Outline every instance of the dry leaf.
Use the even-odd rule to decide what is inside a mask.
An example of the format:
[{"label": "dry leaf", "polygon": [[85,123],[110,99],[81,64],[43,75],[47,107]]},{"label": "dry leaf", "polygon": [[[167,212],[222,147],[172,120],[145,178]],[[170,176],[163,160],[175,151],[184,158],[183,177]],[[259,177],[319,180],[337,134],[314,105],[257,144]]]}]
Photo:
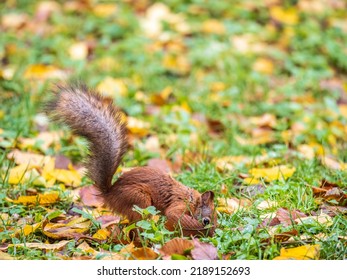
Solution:
[{"label": "dry leaf", "polygon": [[293,25],[297,24],[299,19],[298,15],[298,11],[294,8],[285,8],[278,6],[274,6],[270,8],[270,14],[273,19],[281,23],[286,24]]},{"label": "dry leaf", "polygon": [[73,238],[74,238],[88,231],[91,225],[91,221],[87,219],[83,218],[77,218],[72,220],[67,223],[57,223],[45,222],[42,227],[42,232],[47,236],[54,239]]},{"label": "dry leaf", "polygon": [[153,159],[148,160],[147,166],[151,167],[156,168],[166,173],[170,173],[171,172],[171,168],[167,160],[155,158],[151,158]]},{"label": "dry leaf", "polygon": [[306,158],[310,160],[314,158],[315,156],[315,150],[312,146],[304,144],[297,146],[297,150]]},{"label": "dry leaf", "polygon": [[93,258],[99,253],[91,247],[89,245],[86,241],[83,241],[80,245],[76,248],[83,252],[82,253],[78,252],[74,252],[74,257],[78,257],[82,255],[89,255]]},{"label": "dry leaf", "polygon": [[152,95],[151,98],[152,103],[156,105],[161,106],[167,103],[168,100],[173,91],[172,87],[170,86],[168,86],[164,88],[160,93]]},{"label": "dry leaf", "polygon": [[93,5],[93,10],[94,14],[100,17],[109,17],[115,14],[117,10],[117,5],[112,3],[98,3]]},{"label": "dry leaf", "polygon": [[267,74],[269,75],[273,74],[274,70],[274,64],[270,59],[264,58],[258,58],[253,65],[253,70],[254,70],[263,74]]},{"label": "dry leaf", "polygon": [[103,206],[104,202],[99,190],[94,186],[88,186],[81,188],[79,191],[79,195],[84,205],[89,206],[99,207]]},{"label": "dry leaf", "polygon": [[268,113],[266,113],[260,116],[252,117],[249,118],[250,123],[258,127],[264,127],[273,128],[276,126],[277,122],[276,116],[272,114]]},{"label": "dry leaf", "polygon": [[59,132],[54,131],[56,132],[40,132],[36,137],[32,138],[19,138],[19,147],[22,149],[30,149],[38,147],[40,150],[45,152],[53,143],[59,143],[62,134],[63,133]]},{"label": "dry leaf", "polygon": [[46,165],[42,174],[47,181],[48,181],[53,179],[63,183],[66,185],[71,186],[77,186],[81,185],[81,182],[82,178],[80,173],[72,167],[72,165],[69,166],[70,170],[60,169],[52,169],[52,168],[51,164],[50,166]]},{"label": "dry leaf", "polygon": [[10,170],[8,174],[8,182],[9,184],[13,184],[15,185],[21,183],[25,183],[31,181],[34,185],[38,185],[45,186],[46,182],[44,178],[40,176],[39,172],[35,169],[28,169],[28,165],[22,164],[10,169]]},{"label": "dry leaf", "polygon": [[264,200],[262,202],[258,204],[256,208],[259,210],[264,210],[272,208],[277,207],[277,203],[276,201]]},{"label": "dry leaf", "polygon": [[57,243],[52,244],[36,243],[28,243],[12,244],[9,246],[20,247],[33,248],[37,249],[50,250],[58,251],[63,249],[70,241],[71,240],[64,240]]},{"label": "dry leaf", "polygon": [[129,258],[127,259],[132,260],[154,260],[158,258],[158,254],[154,252],[151,248],[145,247],[141,247],[143,248],[134,248],[131,252],[131,254]]},{"label": "dry leaf", "polygon": [[216,34],[221,35],[225,34],[226,30],[224,24],[219,21],[215,19],[209,19],[205,21],[204,21],[202,25],[202,32],[212,34]]},{"label": "dry leaf", "polygon": [[23,234],[25,236],[31,235],[30,234],[35,232],[36,230],[40,228],[42,223],[41,222],[30,225],[24,225],[24,227],[19,229],[14,232],[13,236],[17,236],[21,234]]},{"label": "dry leaf", "polygon": [[304,224],[308,223],[313,224],[311,223],[315,222],[320,225],[322,225],[329,226],[333,224],[333,220],[332,220],[331,216],[328,215],[324,213],[322,213],[316,216],[311,216],[299,218],[298,218],[294,221],[298,224]]},{"label": "dry leaf", "polygon": [[127,126],[129,130],[131,133],[140,137],[146,136],[149,132],[150,124],[141,120],[137,119],[133,117],[127,117]]},{"label": "dry leaf", "polygon": [[190,250],[193,248],[193,242],[189,240],[181,238],[175,238],[165,243],[160,250],[159,250],[162,255],[166,256],[170,256],[174,254],[183,255],[184,255]]},{"label": "dry leaf", "polygon": [[111,234],[107,229],[103,228],[104,229],[99,229],[92,237],[96,239],[103,240],[107,240],[109,238]]},{"label": "dry leaf", "polygon": [[293,259],[302,260],[306,260],[319,259],[319,255],[320,247],[319,245],[303,245],[305,246],[301,246],[293,248],[288,249],[284,248],[281,248],[280,255],[280,256],[274,258],[274,260],[289,260]]},{"label": "dry leaf", "polygon": [[99,83],[96,89],[103,94],[112,98],[126,95],[128,91],[128,89],[125,83],[122,79],[116,79],[109,76],[108,76]]},{"label": "dry leaf", "polygon": [[0,251],[0,260],[14,260],[14,258],[10,255],[4,252]]},{"label": "dry leaf", "polygon": [[44,165],[48,163],[49,161],[53,160],[53,158],[49,156],[44,156],[42,155],[29,152],[25,152],[18,150],[14,150],[9,153],[8,152],[7,158],[10,159],[14,159],[15,163],[18,165],[22,165],[27,167],[27,169],[36,168],[40,168]]},{"label": "dry leaf", "polygon": [[3,14],[2,17],[1,22],[1,26],[5,29],[18,29],[22,27],[28,22],[29,18],[27,14],[21,13],[11,13],[7,14]]},{"label": "dry leaf", "polygon": [[307,217],[305,214],[297,210],[288,210],[283,208],[279,208],[276,213],[276,217],[280,222],[282,224],[285,226],[288,226],[293,224],[294,222],[295,224],[296,219],[301,220],[299,219]]},{"label": "dry leaf", "polygon": [[24,77],[26,79],[37,79],[41,80],[52,79],[64,79],[68,76],[67,75],[64,71],[52,65],[37,64],[31,65],[25,70]]},{"label": "dry leaf", "polygon": [[193,239],[194,248],[192,249],[191,254],[193,259],[196,260],[217,260],[218,258],[218,253],[216,247],[215,248],[212,244],[204,243],[201,242],[197,239]]},{"label": "dry leaf", "polygon": [[231,198],[219,198],[218,200],[218,204],[219,206],[215,209],[219,212],[223,213],[232,214],[239,210],[240,210],[244,209],[250,205],[250,201],[246,199],[240,199],[233,197]]},{"label": "dry leaf", "polygon": [[162,64],[168,70],[174,73],[176,73],[181,75],[185,75],[190,72],[191,66],[186,56],[182,54],[176,55],[178,54],[171,54],[169,53],[164,56]]},{"label": "dry leaf", "polygon": [[265,181],[270,182],[276,180],[284,180],[291,177],[294,173],[296,169],[295,167],[290,167],[286,165],[280,165],[275,167],[267,168],[253,168],[249,171],[250,175],[256,178],[256,179],[263,178]]},{"label": "dry leaf", "polygon": [[31,205],[29,204],[37,205],[35,204],[44,205],[48,205],[56,203],[59,199],[59,194],[56,192],[50,192],[52,193],[33,195],[35,196],[19,196],[17,200],[13,200],[12,202],[18,204]]},{"label": "dry leaf", "polygon": [[107,215],[103,215],[99,217],[96,220],[101,223],[101,228],[106,228],[112,225],[120,223],[121,218],[119,217],[121,216]]},{"label": "dry leaf", "polygon": [[293,230],[279,233],[273,235],[275,236],[273,237],[275,242],[279,242],[279,243],[287,241],[293,236],[297,236],[298,235],[298,231],[294,229]]}]

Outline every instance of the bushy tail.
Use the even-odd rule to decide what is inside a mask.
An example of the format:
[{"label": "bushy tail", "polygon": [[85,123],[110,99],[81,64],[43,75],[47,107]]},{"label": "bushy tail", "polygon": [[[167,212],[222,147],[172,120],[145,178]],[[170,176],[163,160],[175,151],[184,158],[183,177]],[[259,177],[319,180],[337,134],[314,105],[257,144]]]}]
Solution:
[{"label": "bushy tail", "polygon": [[126,123],[119,110],[114,106],[112,102],[109,102],[98,93],[89,89],[84,85],[71,85],[67,86],[58,86],[54,91],[53,99],[47,104],[45,109],[47,113],[54,120],[65,124],[69,126],[75,134],[85,137],[89,143],[89,155],[86,164],[88,175],[103,194],[107,194],[112,184],[112,178],[121,161],[123,156],[127,149],[127,140]]}]

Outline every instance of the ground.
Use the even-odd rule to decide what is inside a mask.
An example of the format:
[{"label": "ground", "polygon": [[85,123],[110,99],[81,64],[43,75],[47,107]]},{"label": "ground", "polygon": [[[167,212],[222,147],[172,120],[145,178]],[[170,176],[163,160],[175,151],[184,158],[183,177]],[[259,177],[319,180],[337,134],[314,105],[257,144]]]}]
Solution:
[{"label": "ground", "polygon": [[[347,259],[347,154],[346,150],[347,130],[347,3],[342,0],[197,1],[170,0],[161,2],[145,0],[102,1],[6,1],[0,3],[1,22],[0,31],[0,258],[29,259],[161,258],[206,259]],[[163,168],[184,184],[200,191],[214,190],[219,224],[214,237],[182,238],[179,232],[168,232],[164,227],[165,219],[152,209],[139,210],[145,219],[135,225],[128,225],[125,219],[107,211],[94,194],[92,183],[83,173],[83,160],[87,154],[86,142],[70,133],[67,128],[51,123],[43,112],[43,105],[49,98],[55,83],[79,80],[103,93],[123,111],[128,123],[131,147],[115,177],[132,167],[148,165]],[[114,239],[122,232],[125,237],[133,227],[142,229],[142,245],[127,244]]]}]

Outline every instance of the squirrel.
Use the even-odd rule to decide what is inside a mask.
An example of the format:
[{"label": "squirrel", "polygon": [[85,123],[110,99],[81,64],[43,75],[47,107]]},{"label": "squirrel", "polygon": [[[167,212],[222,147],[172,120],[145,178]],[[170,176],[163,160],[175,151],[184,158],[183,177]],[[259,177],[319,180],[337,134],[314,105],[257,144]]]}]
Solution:
[{"label": "squirrel", "polygon": [[197,191],[182,184],[160,169],[149,167],[136,167],[124,173],[112,184],[112,179],[128,148],[127,133],[127,124],[122,112],[110,101],[94,90],[89,89],[85,84],[76,84],[74,85],[57,85],[53,91],[52,98],[45,106],[45,110],[52,120],[67,125],[75,134],[86,138],[89,144],[89,155],[85,164],[87,175],[94,183],[104,201],[105,205],[112,211],[128,217],[129,222],[135,222],[141,219],[141,215],[133,209],[134,204],[143,209],[149,206],[153,206],[167,217],[165,227],[169,230],[181,229],[183,236],[200,235],[213,236],[218,219],[214,210],[214,194],[211,190],[201,194]]}]

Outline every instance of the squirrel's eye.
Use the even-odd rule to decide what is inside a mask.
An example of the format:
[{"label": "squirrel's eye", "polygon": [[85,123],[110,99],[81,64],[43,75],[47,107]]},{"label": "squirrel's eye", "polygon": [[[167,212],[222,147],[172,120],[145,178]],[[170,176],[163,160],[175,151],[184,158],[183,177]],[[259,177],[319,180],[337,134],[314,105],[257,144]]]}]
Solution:
[{"label": "squirrel's eye", "polygon": [[203,225],[206,226],[206,225],[210,224],[210,219],[206,217],[205,216],[202,220]]}]

